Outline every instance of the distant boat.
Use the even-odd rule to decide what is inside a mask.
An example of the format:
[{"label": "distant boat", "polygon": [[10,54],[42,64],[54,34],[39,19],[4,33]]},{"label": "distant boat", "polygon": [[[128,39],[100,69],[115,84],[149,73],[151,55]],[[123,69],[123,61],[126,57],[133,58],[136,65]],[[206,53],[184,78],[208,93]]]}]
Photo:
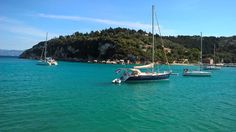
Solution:
[{"label": "distant boat", "polygon": [[[154,69],[155,65],[154,60],[154,25],[154,16],[155,8],[156,7],[152,6],[152,63],[151,63],[147,65],[137,66],[132,67],[134,68],[121,68],[116,70],[116,73],[123,71],[122,77],[114,79],[112,82],[115,83],[127,82],[136,81],[143,81],[164,80],[169,78],[171,74],[171,72],[169,71],[159,72],[159,69],[158,72],[155,72]],[[152,71],[144,72],[143,72],[139,69],[149,69]],[[160,33],[160,29],[159,27],[159,31]],[[163,48],[164,50],[164,45]],[[161,34],[160,35],[161,37]],[[162,38],[161,39],[162,41]],[[167,60],[167,57],[166,58]],[[168,61],[167,62],[168,64]]]},{"label": "distant boat", "polygon": [[223,67],[224,65],[224,63],[216,63],[215,65],[219,67]]},{"label": "distant boat", "polygon": [[206,70],[220,70],[221,68],[221,67],[214,65],[207,65],[203,66],[203,69]]},{"label": "distant boat", "polygon": [[183,72],[183,76],[189,76],[204,77],[210,77],[211,76],[211,72],[202,71],[202,32],[201,34],[201,46],[200,57],[200,61],[199,70],[194,70],[184,69]]},{"label": "distant boat", "polygon": [[203,68],[205,70],[220,70],[221,68],[221,67],[216,65],[215,60],[216,60],[215,57],[215,43],[214,45],[214,64],[210,65],[204,65]]},{"label": "distant boat", "polygon": [[42,51],[40,59],[37,63],[37,65],[50,65],[48,66],[54,65],[58,65],[57,61],[55,60],[51,57],[47,57],[47,42],[48,32],[46,35],[46,40]]},{"label": "distant boat", "polygon": [[199,70],[195,70],[189,71],[188,69],[184,69],[183,76],[191,76],[202,77],[206,77],[211,76],[211,73],[209,72]]}]

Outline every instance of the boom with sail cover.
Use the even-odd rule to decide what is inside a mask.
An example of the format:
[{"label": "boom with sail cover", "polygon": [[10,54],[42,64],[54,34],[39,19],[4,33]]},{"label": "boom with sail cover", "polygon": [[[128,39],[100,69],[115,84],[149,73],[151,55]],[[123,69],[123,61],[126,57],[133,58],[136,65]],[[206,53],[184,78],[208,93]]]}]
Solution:
[{"label": "boom with sail cover", "polygon": [[151,64],[139,66],[135,66],[132,68],[137,69],[142,69],[153,68],[154,67],[154,63],[151,63]]}]

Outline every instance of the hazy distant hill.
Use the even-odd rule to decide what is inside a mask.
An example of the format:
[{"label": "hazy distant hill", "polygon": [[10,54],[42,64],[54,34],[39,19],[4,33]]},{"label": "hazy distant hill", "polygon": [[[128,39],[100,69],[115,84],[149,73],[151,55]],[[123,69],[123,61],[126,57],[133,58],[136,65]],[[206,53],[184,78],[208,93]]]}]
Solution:
[{"label": "hazy distant hill", "polygon": [[[48,41],[47,51],[49,56],[53,57],[59,60],[78,61],[103,60],[111,59],[109,60],[121,59],[133,61],[138,61],[145,62],[151,60],[152,42],[152,34],[146,32],[142,30],[138,30],[138,31],[125,28],[110,28],[105,30],[97,31],[92,31],[89,33],[85,33],[75,32],[74,34],[65,36],[59,36],[58,38],[54,38]],[[199,62],[200,36],[166,36],[162,38],[168,52],[167,56],[170,62],[187,59],[192,63]],[[236,36],[231,37],[203,37],[203,53],[204,57],[213,57],[213,51],[214,43],[216,46],[216,57],[219,62],[222,58],[225,62],[236,62]],[[40,56],[45,42],[43,41],[33,46],[32,48],[25,51],[20,55],[21,58],[25,58],[38,59]],[[163,50],[161,44],[160,37],[157,35],[155,35],[156,39],[155,44],[155,57],[156,61],[164,62],[164,57]]]},{"label": "hazy distant hill", "polygon": [[0,49],[0,56],[20,56],[18,55],[22,54],[23,50],[8,50]]}]

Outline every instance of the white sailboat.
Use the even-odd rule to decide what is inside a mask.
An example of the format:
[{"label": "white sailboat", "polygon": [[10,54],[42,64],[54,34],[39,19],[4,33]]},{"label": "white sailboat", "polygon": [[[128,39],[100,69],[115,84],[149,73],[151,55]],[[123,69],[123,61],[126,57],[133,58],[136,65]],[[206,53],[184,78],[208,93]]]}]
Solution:
[{"label": "white sailboat", "polygon": [[[155,8],[156,7],[152,6],[152,63],[151,63],[147,65],[139,66],[135,66],[132,68],[121,68],[116,70],[117,73],[121,71],[123,71],[122,77],[114,79],[112,82],[115,83],[127,82],[136,81],[148,81],[163,80],[168,79],[170,77],[171,73],[170,71],[159,72],[159,69],[158,72],[156,72],[154,71],[155,67],[154,56],[154,40],[155,42],[154,35],[154,16]],[[143,72],[139,69],[151,69],[151,72]],[[160,32],[160,29],[159,30]],[[161,37],[161,34],[160,35]],[[167,57],[166,58],[167,60]]]},{"label": "white sailboat", "polygon": [[47,57],[47,41],[48,33],[46,33],[46,40],[42,51],[40,59],[37,63],[37,65],[50,65],[48,66],[54,65],[58,65],[57,61],[52,58],[53,57]]},{"label": "white sailboat", "polygon": [[183,76],[189,76],[204,77],[210,77],[211,76],[211,72],[202,71],[202,32],[201,34],[201,46],[200,57],[200,61],[199,70],[192,70],[184,69],[183,72]]}]

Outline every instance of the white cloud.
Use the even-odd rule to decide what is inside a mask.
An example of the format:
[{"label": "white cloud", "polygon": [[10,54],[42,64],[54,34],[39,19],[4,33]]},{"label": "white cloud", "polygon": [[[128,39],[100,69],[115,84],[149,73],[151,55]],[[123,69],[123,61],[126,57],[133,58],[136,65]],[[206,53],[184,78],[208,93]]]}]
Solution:
[{"label": "white cloud", "polygon": [[120,26],[124,26],[132,28],[149,29],[152,27],[148,24],[144,24],[137,22],[133,22],[119,21],[115,21],[107,19],[92,18],[88,17],[72,16],[59,15],[45,14],[41,13],[37,15],[39,16],[39,17],[55,19],[69,20],[74,21],[87,21],[99,23],[110,25]]},{"label": "white cloud", "polygon": [[[107,19],[93,18],[87,17],[73,16],[57,15],[49,14],[45,14],[41,13],[36,15],[43,18],[57,19],[73,21],[87,21],[91,22],[104,24],[113,26],[117,26],[131,28],[138,29],[142,29],[149,32],[150,30],[151,32],[151,24],[147,24],[138,22],[119,21],[116,21]],[[161,26],[161,31],[165,34],[171,34],[175,33],[175,30],[170,29],[166,29]],[[156,27],[155,27],[156,29],[158,28]]]}]

